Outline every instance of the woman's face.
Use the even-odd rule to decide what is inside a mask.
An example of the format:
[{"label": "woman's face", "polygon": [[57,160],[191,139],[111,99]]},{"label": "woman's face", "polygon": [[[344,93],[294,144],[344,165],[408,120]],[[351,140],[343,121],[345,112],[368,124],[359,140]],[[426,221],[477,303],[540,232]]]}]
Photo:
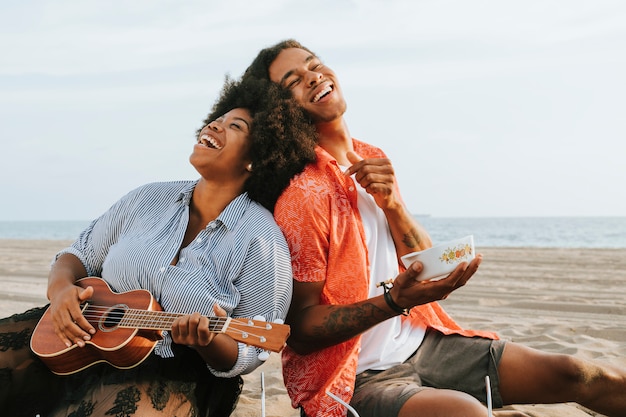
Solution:
[{"label": "woman's face", "polygon": [[250,161],[248,154],[249,148],[249,135],[251,131],[252,119],[247,109],[237,108],[232,110],[205,126],[201,131],[190,158],[190,162],[199,173],[206,179],[214,179],[222,181],[245,179],[250,174],[246,168]]}]

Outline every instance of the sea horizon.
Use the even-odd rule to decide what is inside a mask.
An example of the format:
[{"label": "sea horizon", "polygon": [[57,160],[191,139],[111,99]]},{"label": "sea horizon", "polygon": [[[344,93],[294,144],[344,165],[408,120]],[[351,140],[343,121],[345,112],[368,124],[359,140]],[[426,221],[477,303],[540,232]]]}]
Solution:
[{"label": "sea horizon", "polygon": [[[442,243],[468,235],[474,235],[474,240],[477,247],[529,247],[602,248],[626,248],[626,216],[598,217],[553,216],[537,217],[439,217],[426,214],[414,214],[415,218],[427,229],[434,243]],[[23,220],[0,221],[0,239],[49,240],[74,240],[91,221],[83,220],[31,221]]]}]

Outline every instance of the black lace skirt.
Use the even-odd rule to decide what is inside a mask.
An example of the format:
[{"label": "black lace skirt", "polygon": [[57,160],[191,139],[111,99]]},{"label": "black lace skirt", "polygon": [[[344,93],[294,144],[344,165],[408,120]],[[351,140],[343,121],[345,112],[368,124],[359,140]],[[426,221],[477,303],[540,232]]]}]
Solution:
[{"label": "black lace skirt", "polygon": [[187,417],[229,416],[235,407],[243,385],[241,377],[226,379],[213,376],[197,353],[185,347],[175,347],[175,358],[163,359],[153,354],[139,366],[123,371],[106,364],[98,364],[74,374],[63,376],[54,374],[31,352],[29,344],[32,331],[45,311],[46,307],[34,309],[0,320],[0,414],[4,416],[77,417],[98,416]]}]

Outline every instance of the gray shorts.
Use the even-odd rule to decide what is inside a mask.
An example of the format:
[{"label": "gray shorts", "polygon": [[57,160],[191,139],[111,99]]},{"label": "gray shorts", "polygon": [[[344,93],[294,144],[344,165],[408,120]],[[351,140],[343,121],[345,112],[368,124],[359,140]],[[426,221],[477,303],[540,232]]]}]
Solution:
[{"label": "gray shorts", "polygon": [[429,329],[423,342],[414,355],[402,364],[384,371],[366,371],[357,375],[355,391],[351,404],[361,417],[386,416],[397,416],[404,403],[412,396],[428,387],[454,390],[467,393],[486,404],[486,389],[485,376],[489,374],[492,393],[492,404],[495,409],[503,406],[499,390],[499,379],[497,368],[505,346],[505,341],[455,335],[447,336]]}]

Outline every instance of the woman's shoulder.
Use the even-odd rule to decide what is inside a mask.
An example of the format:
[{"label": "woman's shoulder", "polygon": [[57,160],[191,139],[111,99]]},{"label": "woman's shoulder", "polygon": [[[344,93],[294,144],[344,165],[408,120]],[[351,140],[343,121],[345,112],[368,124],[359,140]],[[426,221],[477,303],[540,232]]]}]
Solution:
[{"label": "woman's shoulder", "polygon": [[267,238],[272,237],[274,240],[278,235],[281,239],[283,237],[272,213],[259,203],[253,200],[249,200],[249,204],[246,206],[245,211],[241,214],[240,218],[236,221],[238,233],[242,233],[247,235]]},{"label": "woman's shoulder", "polygon": [[187,198],[190,199],[196,181],[163,181],[161,182],[153,182],[144,184],[136,187],[130,191],[120,199],[118,203],[136,206],[137,204],[144,205],[149,201],[155,204],[163,203],[177,201]]},{"label": "woman's shoulder", "polygon": [[268,224],[271,226],[275,223],[273,215],[270,211],[261,204],[256,201],[249,199],[249,203],[246,209],[245,215],[243,216],[246,222],[251,222],[255,223]]}]

